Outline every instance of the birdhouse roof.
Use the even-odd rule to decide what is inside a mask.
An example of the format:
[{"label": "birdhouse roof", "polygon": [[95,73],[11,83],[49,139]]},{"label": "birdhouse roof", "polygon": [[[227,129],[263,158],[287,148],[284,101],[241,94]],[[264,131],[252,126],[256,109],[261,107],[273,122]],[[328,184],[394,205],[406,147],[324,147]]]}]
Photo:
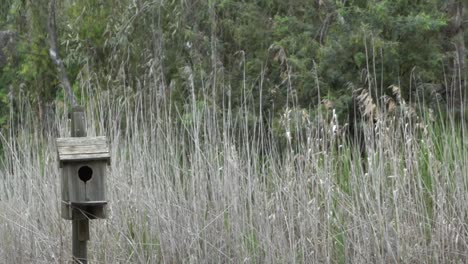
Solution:
[{"label": "birdhouse roof", "polygon": [[61,165],[66,162],[94,161],[98,160],[110,162],[110,155],[106,137],[104,135],[99,137],[80,137],[58,138],[56,140],[58,153],[58,157]]}]

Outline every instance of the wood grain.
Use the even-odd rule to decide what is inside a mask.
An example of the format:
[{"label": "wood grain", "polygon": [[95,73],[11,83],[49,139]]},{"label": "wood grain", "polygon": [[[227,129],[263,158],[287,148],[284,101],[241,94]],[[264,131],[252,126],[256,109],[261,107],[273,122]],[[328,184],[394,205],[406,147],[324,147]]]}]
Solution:
[{"label": "wood grain", "polygon": [[73,162],[93,160],[103,160],[110,161],[110,155],[106,137],[102,136],[101,137],[61,138],[57,138],[56,140],[59,158],[60,163],[69,162]]}]

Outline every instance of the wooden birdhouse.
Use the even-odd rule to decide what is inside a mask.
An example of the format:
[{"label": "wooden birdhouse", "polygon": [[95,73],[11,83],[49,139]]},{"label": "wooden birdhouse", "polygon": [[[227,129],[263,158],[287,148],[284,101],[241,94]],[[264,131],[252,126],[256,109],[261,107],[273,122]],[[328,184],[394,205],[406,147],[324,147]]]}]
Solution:
[{"label": "wooden birdhouse", "polygon": [[56,138],[59,163],[61,171],[61,190],[62,200],[61,213],[63,218],[71,220],[106,218],[106,208],[107,204],[106,195],[106,177],[107,167],[110,163],[110,155],[106,137],[72,137],[68,138]]}]

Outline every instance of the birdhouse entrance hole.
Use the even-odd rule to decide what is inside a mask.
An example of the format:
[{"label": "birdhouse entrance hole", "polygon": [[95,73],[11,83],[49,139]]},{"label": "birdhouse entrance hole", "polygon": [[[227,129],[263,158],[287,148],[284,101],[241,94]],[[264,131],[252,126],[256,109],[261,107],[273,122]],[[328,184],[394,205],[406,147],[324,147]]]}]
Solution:
[{"label": "birdhouse entrance hole", "polygon": [[86,183],[88,181],[92,178],[93,170],[88,166],[83,166],[79,168],[78,173],[79,178]]}]

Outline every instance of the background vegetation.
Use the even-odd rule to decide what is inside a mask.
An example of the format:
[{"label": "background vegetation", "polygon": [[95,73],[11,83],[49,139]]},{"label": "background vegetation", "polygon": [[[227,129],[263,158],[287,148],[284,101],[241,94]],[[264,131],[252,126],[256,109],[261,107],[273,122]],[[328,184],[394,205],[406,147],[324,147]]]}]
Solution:
[{"label": "background vegetation", "polygon": [[[74,93],[87,112],[88,135],[106,135],[110,138],[113,161],[109,171],[110,219],[92,222],[90,254],[94,261],[104,263],[217,262],[283,263],[468,262],[468,178],[468,158],[464,99],[466,54],[463,49],[467,39],[458,23],[463,13],[452,12],[454,6],[463,7],[463,1],[347,0],[245,1],[221,0],[199,1],[66,1],[56,2],[56,29],[59,54]],[[62,263],[70,258],[70,224],[59,217],[60,194],[54,137],[69,135],[67,116],[69,105],[61,75],[50,55],[49,0],[5,0],[0,9],[0,131],[1,152],[0,176],[0,257],[9,263]]]},{"label": "background vegetation", "polygon": [[[464,16],[448,12],[457,4],[463,7],[463,1],[455,0],[446,1],[434,0],[414,1],[366,0],[342,1],[320,0],[270,1],[243,1],[221,0],[199,1],[111,1],[88,0],[84,1],[61,1],[57,3],[56,12],[59,52],[74,90],[84,104],[88,99],[81,96],[83,81],[94,90],[107,90],[117,97],[135,93],[138,86],[148,86],[147,76],[152,75],[153,89],[159,89],[162,98],[181,111],[191,94],[187,79],[187,70],[192,71],[196,95],[207,95],[220,106],[222,91],[229,90],[234,108],[240,108],[242,93],[255,105],[256,111],[277,118],[288,107],[294,106],[312,112],[325,98],[333,102],[341,121],[345,119],[352,94],[350,86],[370,88],[374,99],[393,94],[385,89],[391,85],[399,86],[405,99],[415,99],[418,88],[426,94],[438,93],[447,101],[445,93],[464,83],[464,67],[459,68],[463,74],[458,77],[453,66],[454,47],[465,43],[467,38],[463,33]],[[6,126],[9,105],[19,105],[18,98],[30,100],[40,120],[46,119],[55,109],[55,105],[65,103],[55,66],[48,57],[48,0],[3,0],[0,16],[0,29],[11,32],[13,45],[5,52],[6,62],[1,66],[0,92],[2,100],[2,125]],[[120,86],[121,75],[126,77],[126,83]],[[454,25],[454,19],[461,20],[461,25]],[[466,56],[462,49],[462,63]]]}]

